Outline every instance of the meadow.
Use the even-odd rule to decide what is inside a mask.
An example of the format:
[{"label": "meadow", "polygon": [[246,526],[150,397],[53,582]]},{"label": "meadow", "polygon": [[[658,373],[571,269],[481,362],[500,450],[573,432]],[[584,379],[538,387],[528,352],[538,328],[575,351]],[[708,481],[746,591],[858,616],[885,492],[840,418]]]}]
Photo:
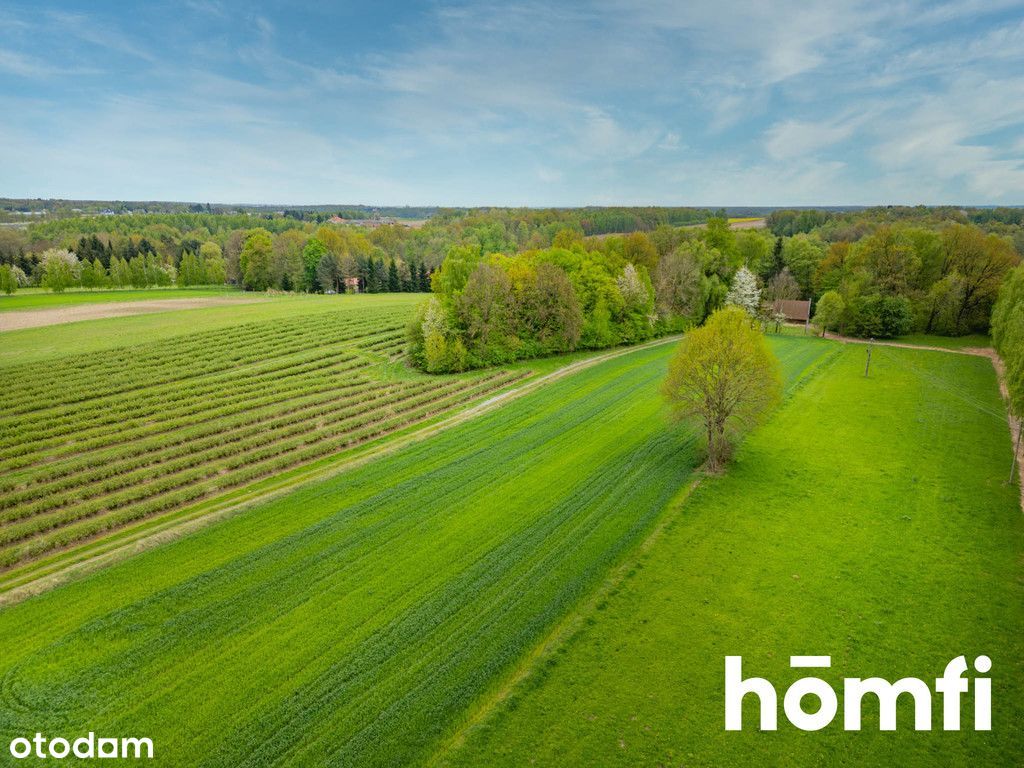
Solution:
[{"label": "meadow", "polygon": [[[0,634],[9,642],[0,664],[0,733],[8,737],[29,728],[58,734],[89,730],[147,735],[155,740],[158,765],[407,765],[425,761],[456,729],[476,701],[496,687],[534,645],[647,535],[667,505],[685,493],[700,455],[695,440],[685,428],[669,425],[658,392],[672,344],[635,350],[567,376],[492,411],[390,454],[0,612]],[[835,351],[830,343],[782,338],[774,341],[791,384],[812,373]]]},{"label": "meadow", "polygon": [[[494,370],[475,375],[430,377],[408,371],[401,361],[405,328],[415,301],[364,302],[361,297],[343,297],[321,312],[298,313],[307,303],[282,302],[291,315],[251,320],[205,330],[198,316],[192,333],[122,345],[99,353],[80,353],[0,366],[0,387],[5,393],[0,416],[0,567],[8,569],[51,554],[51,564],[67,560],[77,547],[138,524],[177,513],[203,501],[325,457],[335,457],[466,404],[516,382],[525,372]],[[6,333],[5,340],[26,334],[92,331],[112,325],[124,329],[136,317]],[[197,313],[216,310],[191,310],[166,316],[160,325],[181,328]],[[4,579],[35,573],[36,564]],[[270,301],[264,311],[282,306]]]},{"label": "meadow", "polygon": [[120,289],[116,290],[94,289],[69,290],[62,293],[53,293],[43,288],[25,288],[12,295],[0,295],[0,312],[9,311],[45,309],[100,303],[195,298],[204,298],[241,295],[241,291],[231,286],[216,286],[187,288],[171,287],[166,288],[154,287],[146,289]]},{"label": "meadow", "polygon": [[[851,344],[793,395],[770,422],[747,438],[727,475],[705,479],[684,505],[669,509],[665,530],[598,602],[575,616],[575,631],[523,670],[521,682],[496,696],[496,705],[456,739],[437,764],[453,766],[550,765],[851,765],[1013,765],[1024,752],[1024,599],[1024,528],[1017,486],[1006,484],[1011,450],[1005,415],[989,360],[945,353],[876,347],[869,379],[863,376],[865,349]],[[898,734],[878,732],[878,703],[865,699],[863,732],[847,733],[839,720],[819,733],[802,733],[787,723],[780,703],[787,685],[811,672],[788,668],[790,654],[831,654],[833,668],[810,673],[826,678],[841,695],[843,677],[919,677],[930,683],[956,655],[989,655],[993,663],[993,731],[972,731],[973,694],[964,698],[964,731],[914,732],[909,700],[900,701]],[[756,699],[745,700],[743,733],[723,729],[723,659],[728,654],[742,655],[744,676],[766,676],[779,692],[779,732],[758,732]],[[933,694],[933,728],[941,728],[941,701]]]}]

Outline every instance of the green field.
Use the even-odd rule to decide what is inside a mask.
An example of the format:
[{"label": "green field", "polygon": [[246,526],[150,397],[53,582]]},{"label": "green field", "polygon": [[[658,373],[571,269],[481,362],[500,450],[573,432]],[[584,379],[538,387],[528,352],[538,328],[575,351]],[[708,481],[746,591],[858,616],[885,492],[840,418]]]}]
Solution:
[{"label": "green field", "polygon": [[[403,310],[411,316],[424,297],[419,294],[385,294],[333,296],[292,294],[261,297],[256,302],[76,322],[4,332],[0,336],[0,368],[61,358],[69,354],[100,353],[130,344],[161,341],[189,333],[214,331],[250,322],[266,322],[341,310],[367,312],[382,310]],[[60,295],[45,296],[48,301],[60,300]],[[46,304],[41,309],[56,305]]]},{"label": "green field", "polygon": [[[687,431],[668,426],[657,391],[672,345],[627,353],[544,387],[496,410],[347,473],[0,612],[0,634],[10,642],[1,662],[0,732],[7,736],[30,727],[57,733],[83,730],[142,733],[154,738],[162,765],[228,765],[411,764],[426,758],[475,703],[648,532],[670,500],[684,490],[699,456]],[[832,347],[824,343],[777,340],[791,381],[813,367]]]},{"label": "green field", "polygon": [[[0,367],[0,387],[5,393],[0,420],[0,567],[8,568],[53,553],[55,563],[75,555],[67,547],[124,532],[125,528],[179,512],[238,488],[324,458],[335,458],[515,383],[525,371],[491,371],[461,376],[431,377],[411,371],[398,361],[404,346],[404,329],[414,305],[410,301],[385,303],[348,296],[329,311],[295,314],[303,304],[282,303],[294,316],[235,323],[229,327],[204,330],[200,321],[193,333],[121,346],[101,354],[67,354],[55,359]],[[173,314],[174,328],[198,310]],[[43,329],[54,335],[71,325]]]},{"label": "green field", "polygon": [[[423,437],[442,416],[589,355],[581,354],[459,376],[426,377],[400,362],[403,329],[418,296],[271,298],[255,306],[191,310],[11,332],[3,338],[74,332],[104,344],[72,354],[35,350],[28,362],[0,351],[0,384],[7,394],[0,413],[0,585],[21,585],[146,534],[279,488],[277,496],[0,609],[0,740],[37,732],[73,736],[88,732],[152,737],[158,765],[636,765],[1013,763],[1024,747],[1015,723],[1024,715],[1023,527],[1015,486],[1004,485],[1011,445],[991,363],[985,358],[877,346],[870,378],[863,378],[864,347],[797,335],[769,336],[787,382],[784,406],[746,440],[727,475],[698,480],[701,449],[689,428],[671,424],[658,391],[674,343],[618,351],[485,412]],[[789,654],[831,654],[831,681],[847,676],[936,677],[952,656],[988,654],[994,660],[995,731],[899,735],[898,750],[868,707],[864,733],[799,733],[781,717],[779,733],[724,732],[721,667],[725,654],[742,654],[746,672],[771,678],[781,693],[795,677]],[[365,458],[338,473],[347,457]]]},{"label": "green field", "polygon": [[23,289],[12,295],[0,295],[0,311],[33,310],[63,307],[86,304],[166,299],[207,298],[243,295],[240,291],[230,286],[212,286],[191,288],[163,288],[108,290],[71,290],[56,294],[42,289]]},{"label": "green field", "polygon": [[[607,599],[579,617],[580,632],[530,667],[530,673],[442,764],[459,766],[502,765],[851,765],[1014,765],[1024,753],[1024,737],[1019,726],[1024,714],[1024,528],[1017,487],[1005,485],[1011,452],[1009,434],[990,361],[961,355],[876,348],[871,378],[863,378],[864,348],[849,345],[828,369],[807,382],[771,422],[747,439],[728,475],[705,480],[687,503],[673,512],[668,528]],[[989,655],[993,661],[993,731],[973,732],[970,697],[964,700],[965,731],[914,733],[910,707],[901,702],[899,735],[878,733],[877,704],[865,704],[863,732],[844,733],[840,720],[817,734],[802,733],[788,724],[780,709],[784,688],[810,671],[788,669],[790,654],[831,654],[832,670],[816,671],[840,691],[843,676],[919,677],[930,683],[955,655]],[[723,665],[725,654],[743,655],[745,675],[768,677],[779,692],[779,732],[758,732],[754,699],[745,703],[743,733],[724,731]],[[934,723],[941,723],[941,700],[933,694]]]},{"label": "green field", "polygon": [[897,338],[897,342],[921,346],[932,346],[953,349],[976,348],[987,348],[992,346],[992,340],[988,335],[974,334],[955,337],[926,334],[912,334]]}]

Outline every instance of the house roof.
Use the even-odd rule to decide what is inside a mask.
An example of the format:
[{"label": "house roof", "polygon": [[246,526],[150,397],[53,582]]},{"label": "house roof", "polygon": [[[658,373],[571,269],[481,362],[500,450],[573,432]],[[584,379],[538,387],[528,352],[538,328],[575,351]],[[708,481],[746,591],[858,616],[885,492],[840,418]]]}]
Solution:
[{"label": "house roof", "polygon": [[773,310],[782,314],[789,320],[802,322],[809,320],[810,316],[811,300],[776,300],[773,305]]}]

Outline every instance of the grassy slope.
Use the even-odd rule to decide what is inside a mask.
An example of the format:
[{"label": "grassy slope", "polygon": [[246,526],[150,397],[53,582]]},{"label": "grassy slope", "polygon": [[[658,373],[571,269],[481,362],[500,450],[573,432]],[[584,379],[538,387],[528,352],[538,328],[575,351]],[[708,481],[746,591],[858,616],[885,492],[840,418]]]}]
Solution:
[{"label": "grassy slope", "polygon": [[[630,353],[568,377],[502,408],[402,451],[79,581],[0,612],[0,635],[8,642],[0,662],[0,733],[97,731],[151,735],[156,742],[158,763],[217,765],[322,764],[410,764],[427,755],[470,706],[647,531],[671,497],[685,486],[695,459],[690,438],[667,424],[657,392],[670,346]],[[781,342],[794,374],[812,362],[825,347]]]},{"label": "grassy slope", "polygon": [[[485,725],[471,732],[466,747],[444,762],[456,765],[1012,765],[1024,758],[1024,632],[1024,525],[1014,487],[1004,485],[1011,446],[989,361],[939,353],[878,349],[870,379],[862,378],[863,349],[848,347],[827,374],[811,380],[770,423],[748,439],[729,475],[705,481],[634,573],[569,643],[548,659]],[[814,734],[798,732],[783,718],[781,699],[787,685],[803,675],[787,667],[790,654],[830,654],[834,667],[823,675],[839,690],[844,676],[937,677],[953,656],[985,654],[993,658],[994,731],[879,734],[876,709],[866,705],[863,733],[846,733],[839,724]],[[744,710],[748,729],[741,733],[723,731],[723,657],[742,654],[745,673],[774,681],[780,700],[780,732],[757,732],[754,705]],[[972,698],[964,700],[964,724],[971,724]],[[933,700],[934,723],[941,723],[941,700]],[[900,709],[901,729],[910,712]]]},{"label": "grassy slope", "polygon": [[410,312],[425,298],[420,294],[378,294],[334,296],[306,295],[285,295],[268,297],[256,303],[155,313],[125,317],[86,321],[13,331],[3,333],[0,348],[0,367],[40,361],[64,355],[69,349],[79,353],[93,353],[133,343],[155,341],[179,335],[184,331],[195,332],[218,329],[244,323],[332,311],[347,307],[361,309],[385,306],[407,307]]},{"label": "grassy slope", "polygon": [[238,296],[242,292],[230,286],[210,286],[191,288],[164,288],[109,290],[71,290],[57,294],[37,289],[25,289],[10,295],[0,294],[0,311],[33,310],[56,308],[85,304],[116,302],[214,297],[229,295]]}]

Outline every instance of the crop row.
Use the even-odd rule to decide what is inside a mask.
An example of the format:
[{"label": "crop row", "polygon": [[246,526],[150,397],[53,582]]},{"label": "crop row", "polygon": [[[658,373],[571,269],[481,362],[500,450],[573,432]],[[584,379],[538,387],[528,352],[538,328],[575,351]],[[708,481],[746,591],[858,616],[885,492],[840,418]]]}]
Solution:
[{"label": "crop row", "polygon": [[[172,408],[169,414],[152,413],[149,407],[140,415],[137,411],[138,401],[130,398],[127,403],[108,401],[103,411],[120,417],[123,421],[91,426],[93,414],[70,413],[63,418],[62,436],[49,450],[36,448],[30,440],[10,450],[15,454],[0,463],[10,473],[15,469],[40,463],[51,463],[65,456],[85,453],[110,445],[122,444],[148,435],[155,435],[197,422],[261,406],[303,394],[311,390],[348,387],[354,381],[367,381],[358,371],[368,365],[367,361],[350,355],[321,360],[315,363],[318,367],[294,379],[283,373],[265,372],[257,378],[242,377],[241,383],[260,386],[240,395],[235,395],[235,381],[218,382],[223,397],[197,397],[179,402],[177,392],[146,393],[154,408],[159,408],[162,396],[173,395],[180,404],[179,413]],[[0,492],[11,484],[21,483],[20,473],[10,478],[10,483],[0,483]]]},{"label": "crop row", "polygon": [[296,435],[269,443],[242,444],[243,453],[234,448],[226,456],[191,470],[151,481],[140,494],[129,490],[67,508],[59,515],[30,519],[35,529],[30,531],[17,524],[4,527],[5,546],[0,547],[0,566],[9,566],[20,561],[148,517],[176,509],[208,496],[250,483],[270,475],[358,445],[435,415],[508,384],[517,378],[516,374],[502,372],[475,379],[457,379],[384,407],[376,407],[368,419],[365,414],[334,423],[320,425]]},{"label": "crop row", "polygon": [[124,442],[142,434],[139,430],[163,431],[190,422],[200,413],[204,419],[211,413],[261,404],[269,398],[282,399],[294,391],[305,391],[308,387],[339,386],[338,378],[344,374],[345,382],[360,378],[354,371],[368,363],[352,355],[330,357],[295,364],[282,371],[261,371],[225,381],[222,377],[199,380],[173,388],[158,387],[135,395],[122,402],[109,398],[89,406],[69,407],[60,418],[38,423],[31,421],[18,425],[17,433],[0,442],[0,469],[8,469],[7,459],[27,456],[29,461],[49,459],[66,451],[83,451],[104,445],[103,441]]},{"label": "crop row", "polygon": [[[204,414],[201,420],[191,420],[177,429],[140,439],[125,446],[117,445],[92,454],[76,455],[63,462],[39,466],[19,477],[17,487],[7,481],[0,489],[0,510],[9,509],[57,491],[83,486],[143,467],[159,464],[221,442],[226,442],[242,430],[258,433],[280,423],[293,423],[313,406],[348,404],[381,389],[378,383],[357,379],[343,386],[310,391],[282,402],[269,402],[258,408],[244,408],[219,418],[212,418],[212,414]],[[0,521],[6,518],[0,513]]]},{"label": "crop row", "polygon": [[169,339],[112,350],[100,355],[75,355],[49,364],[43,369],[33,364],[0,370],[0,386],[9,389],[16,386],[46,381],[57,374],[64,383],[74,381],[76,376],[95,377],[96,374],[107,375],[159,363],[191,361],[199,349],[204,357],[214,357],[226,351],[238,353],[247,349],[255,348],[272,338],[300,336],[315,341],[322,341],[324,331],[337,331],[344,334],[353,329],[360,330],[359,336],[366,331],[383,327],[399,327],[402,317],[375,315],[369,318],[332,313],[288,320],[264,321],[224,329],[174,337]]},{"label": "crop row", "polygon": [[[244,427],[223,433],[215,432],[203,440],[182,443],[157,455],[147,454],[133,456],[112,467],[100,467],[85,475],[67,477],[55,486],[36,486],[23,493],[37,499],[34,503],[16,506],[5,512],[0,522],[33,518],[28,523],[7,526],[0,531],[0,543],[17,540],[36,531],[52,527],[47,521],[56,520],[60,523],[86,516],[104,508],[111,509],[153,496],[161,490],[180,486],[211,473],[213,464],[226,457],[243,462],[249,453],[277,441],[310,434],[316,428],[338,423],[357,423],[370,410],[413,396],[393,387],[370,392],[370,397],[354,399],[344,397],[310,398],[310,402],[269,422],[257,415]],[[59,510],[65,510],[58,514],[45,515]]]},{"label": "crop row", "polygon": [[209,349],[193,345],[191,351],[154,357],[141,351],[137,359],[127,359],[123,365],[85,371],[79,377],[58,369],[36,381],[24,376],[8,382],[5,389],[10,398],[6,414],[15,415],[49,408],[55,401],[64,404],[79,402],[117,392],[127,392],[236,368],[243,365],[320,347],[350,341],[379,332],[379,323],[369,320],[356,323],[349,323],[315,332],[308,328],[289,329],[286,333],[268,326],[267,333],[256,342],[247,344],[242,340],[232,344],[220,343],[220,349]]}]

